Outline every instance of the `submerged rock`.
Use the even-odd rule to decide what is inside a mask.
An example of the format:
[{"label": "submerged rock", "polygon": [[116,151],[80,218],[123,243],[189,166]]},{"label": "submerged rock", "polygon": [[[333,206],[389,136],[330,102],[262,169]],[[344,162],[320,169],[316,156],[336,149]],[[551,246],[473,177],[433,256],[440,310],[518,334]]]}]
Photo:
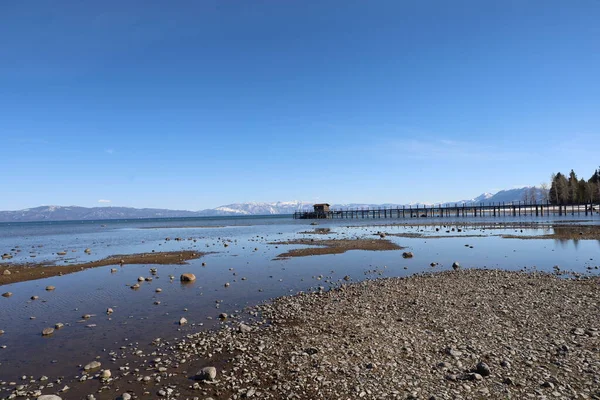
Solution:
[{"label": "submerged rock", "polygon": [[190,273],[185,273],[180,276],[180,281],[183,282],[192,282],[196,280],[196,278],[194,274]]}]

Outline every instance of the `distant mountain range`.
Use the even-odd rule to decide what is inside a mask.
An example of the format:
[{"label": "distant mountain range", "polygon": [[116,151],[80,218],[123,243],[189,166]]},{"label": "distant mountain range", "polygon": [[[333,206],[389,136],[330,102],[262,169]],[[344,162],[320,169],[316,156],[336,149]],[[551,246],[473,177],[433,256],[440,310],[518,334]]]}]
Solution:
[{"label": "distant mountain range", "polygon": [[[295,201],[264,203],[257,202],[228,204],[211,209],[196,211],[160,209],[145,208],[141,209],[125,207],[94,207],[90,208],[74,206],[44,206],[14,211],[0,211],[0,222],[64,221],[69,220],[98,220],[121,219],[166,218],[218,216],[229,216],[291,214],[297,211],[312,210],[313,202]],[[503,190],[494,194],[485,193],[473,199],[442,203],[446,205],[491,203],[506,202],[504,203],[522,201],[527,193],[531,192],[531,187]],[[385,207],[420,206],[431,205],[424,203],[398,204],[387,203],[383,204],[367,204],[352,203],[348,204],[332,204],[332,208],[336,209],[345,208],[364,208]],[[535,187],[536,197],[539,202],[543,198],[541,189]]]}]

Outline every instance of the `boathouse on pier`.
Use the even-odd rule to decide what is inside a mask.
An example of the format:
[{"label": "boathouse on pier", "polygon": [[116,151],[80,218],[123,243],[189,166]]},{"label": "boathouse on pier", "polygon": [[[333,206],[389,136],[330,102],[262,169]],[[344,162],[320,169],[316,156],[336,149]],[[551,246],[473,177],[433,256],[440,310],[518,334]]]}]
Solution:
[{"label": "boathouse on pier", "polygon": [[316,213],[325,213],[330,211],[330,204],[326,203],[318,203],[320,204],[315,204],[313,205],[315,214]]}]

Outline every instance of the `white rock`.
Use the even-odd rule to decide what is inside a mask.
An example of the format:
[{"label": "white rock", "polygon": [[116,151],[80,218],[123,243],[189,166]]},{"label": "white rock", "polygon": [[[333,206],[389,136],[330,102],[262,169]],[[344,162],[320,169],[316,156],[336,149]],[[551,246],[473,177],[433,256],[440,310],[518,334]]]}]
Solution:
[{"label": "white rock", "polygon": [[86,371],[98,368],[101,366],[101,363],[97,361],[93,361],[86,365],[85,364],[84,370],[86,370]]}]

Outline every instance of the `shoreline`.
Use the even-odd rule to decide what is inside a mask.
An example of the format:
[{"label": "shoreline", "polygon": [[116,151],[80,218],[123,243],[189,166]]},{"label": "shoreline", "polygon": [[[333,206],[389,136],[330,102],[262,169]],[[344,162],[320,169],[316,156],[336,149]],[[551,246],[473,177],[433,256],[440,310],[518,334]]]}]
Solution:
[{"label": "shoreline", "polygon": [[[84,263],[61,265],[57,265],[41,263],[13,264],[9,263],[5,264],[0,264],[0,286],[8,284],[34,280],[69,274],[92,268],[113,265],[142,264],[155,264],[159,265],[178,264],[183,264],[189,260],[200,258],[209,253],[185,250],[187,251],[182,251],[143,253],[124,255],[114,255],[100,260]],[[10,274],[5,273],[9,270]]]},{"label": "shoreline", "polygon": [[[222,399],[241,398],[279,399],[292,395],[297,399],[347,398],[449,399],[458,397],[502,399],[546,396],[560,398],[593,398],[600,395],[600,321],[597,317],[600,303],[600,278],[564,279],[547,273],[476,269],[418,274],[403,278],[387,278],[342,284],[336,289],[281,297],[262,305],[245,310],[244,317],[224,319],[220,330],[190,332],[177,340],[156,338],[148,349],[132,348],[122,352],[111,361],[106,355],[101,358],[102,367],[88,372],[74,370],[74,375],[89,377],[86,382],[64,379],[71,387],[65,398],[83,398],[92,393],[98,399],[114,399],[126,393],[137,397]],[[197,371],[213,366],[217,375],[204,381]],[[22,391],[37,390],[39,383],[25,383]],[[99,379],[102,369],[111,369],[112,375],[106,379]],[[44,389],[43,393],[57,393],[57,387]],[[124,362],[128,367],[124,371],[115,366]]]}]

